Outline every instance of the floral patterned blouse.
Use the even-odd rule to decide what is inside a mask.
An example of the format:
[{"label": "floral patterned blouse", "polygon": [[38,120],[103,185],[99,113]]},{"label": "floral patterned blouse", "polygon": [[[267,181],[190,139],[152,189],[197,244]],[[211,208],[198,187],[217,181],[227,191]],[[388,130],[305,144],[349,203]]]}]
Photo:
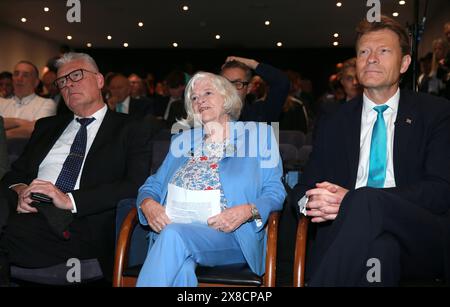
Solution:
[{"label": "floral patterned blouse", "polygon": [[227,204],[220,181],[219,170],[219,162],[224,156],[227,143],[212,143],[202,142],[202,145],[195,149],[191,158],[187,161],[185,165],[179,168],[172,178],[171,183],[179,187],[191,190],[220,190],[220,198],[221,208],[222,212],[227,206]]}]

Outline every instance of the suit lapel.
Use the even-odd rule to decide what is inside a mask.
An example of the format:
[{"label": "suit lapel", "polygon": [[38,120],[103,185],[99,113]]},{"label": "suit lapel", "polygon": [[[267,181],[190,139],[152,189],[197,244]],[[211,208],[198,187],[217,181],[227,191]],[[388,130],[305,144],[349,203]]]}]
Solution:
[{"label": "suit lapel", "polygon": [[69,123],[73,120],[73,114],[62,115],[58,117],[55,117],[55,123],[53,127],[49,127],[50,132],[47,136],[42,138],[39,142],[40,144],[38,152],[39,152],[36,156],[36,161],[38,165],[42,162],[67,127]]},{"label": "suit lapel", "polygon": [[397,116],[395,123],[393,154],[393,163],[395,179],[397,184],[402,181],[401,174],[402,165],[406,160],[405,158],[408,154],[408,144],[414,132],[414,128],[417,118],[413,98],[409,92],[405,91],[401,91]]},{"label": "suit lapel", "polygon": [[111,138],[111,134],[115,125],[114,120],[114,112],[108,109],[96,135],[93,142],[88,154],[86,158],[86,163],[87,163],[91,156],[110,138]]},{"label": "suit lapel", "polygon": [[359,161],[360,144],[361,119],[363,100],[361,96],[356,99],[348,103],[355,104],[349,110],[346,120],[346,129],[342,134],[345,139],[346,143],[346,147],[348,160],[348,164],[350,177],[350,187],[354,187],[356,183],[357,174]]},{"label": "suit lapel", "polygon": [[128,114],[131,115],[135,113],[135,101],[134,99],[130,97],[129,106]]}]

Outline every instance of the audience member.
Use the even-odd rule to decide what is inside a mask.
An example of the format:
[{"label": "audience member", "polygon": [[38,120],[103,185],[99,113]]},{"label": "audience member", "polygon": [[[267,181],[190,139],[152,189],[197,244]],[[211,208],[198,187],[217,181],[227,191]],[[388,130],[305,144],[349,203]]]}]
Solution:
[{"label": "audience member", "polygon": [[0,116],[3,116],[6,133],[7,138],[29,138],[34,128],[35,122],[38,119],[56,114],[56,106],[53,100],[42,98],[34,93],[39,83],[39,73],[37,67],[29,61],[21,61],[14,67],[13,78],[14,96],[9,99],[3,99],[0,103]]},{"label": "audience member", "polygon": [[10,98],[14,95],[12,80],[12,73],[5,71],[0,73],[0,98]]},{"label": "audience member", "polygon": [[[139,275],[137,286],[197,286],[195,271],[197,265],[209,266],[247,263],[253,273],[261,276],[265,272],[266,233],[263,229],[271,212],[281,210],[285,196],[284,188],[281,182],[282,168],[275,137],[272,128],[265,124],[248,123],[247,125],[233,122],[238,119],[242,108],[242,103],[235,88],[225,78],[209,73],[200,72],[194,75],[187,86],[185,104],[188,116],[182,123],[194,128],[185,131],[175,137],[172,142],[176,148],[170,150],[162,165],[155,175],[149,177],[139,191],[137,202],[140,222],[151,227],[149,248],[146,259]],[[177,201],[171,202],[175,188],[183,194],[188,190],[198,193],[212,193],[203,197],[218,205],[212,214],[198,210],[209,218],[190,221],[192,216],[176,214],[170,216],[168,207]],[[198,202],[199,198],[193,197],[186,201]],[[253,156],[248,155],[254,149],[259,152]],[[236,151],[248,154],[237,157]],[[180,143],[187,145],[180,149]],[[239,174],[253,174],[250,176],[243,176]]]},{"label": "audience member", "polygon": [[[136,197],[137,189],[149,173],[151,156],[150,139],[154,133],[151,127],[142,127],[139,122],[131,121],[128,116],[110,111],[102,100],[101,89],[104,84],[104,79],[93,59],[86,54],[76,53],[67,53],[58,60],[57,84],[67,105],[74,113],[39,120],[24,152],[12,166],[1,182],[2,192],[0,199],[8,199],[9,216],[6,228],[0,238],[0,284],[7,285],[9,276],[8,267],[9,263],[28,268],[46,267],[66,262],[71,258],[85,259],[98,258],[105,276],[110,276],[114,251],[114,237],[115,207],[120,199]],[[51,199],[51,205],[33,202],[32,193],[42,193]],[[2,206],[1,211],[8,211]]]},{"label": "audience member", "polygon": [[382,16],[380,22],[370,23],[364,19],[358,26],[356,48],[357,58],[356,67],[358,79],[364,90],[364,95],[342,105],[337,111],[322,118],[318,128],[311,157],[292,195],[298,212],[311,218],[312,225],[310,229],[312,249],[308,253],[308,285],[313,286],[394,286],[405,278],[431,279],[449,277],[450,221],[449,208],[450,198],[450,104],[444,99],[399,89],[399,77],[406,72],[411,61],[409,37],[405,29],[395,20]]},{"label": "audience member", "polygon": [[[240,120],[245,121],[272,122],[277,122],[281,114],[283,106],[289,92],[290,85],[287,76],[281,71],[267,64],[260,63],[252,59],[242,58],[241,57],[229,56],[226,60],[222,67],[221,75],[230,81],[236,88],[241,99],[244,103],[240,118]],[[246,97],[249,92],[249,85],[252,75],[252,70],[261,77],[267,84],[269,88],[266,99],[262,101],[254,102],[247,101]]]}]

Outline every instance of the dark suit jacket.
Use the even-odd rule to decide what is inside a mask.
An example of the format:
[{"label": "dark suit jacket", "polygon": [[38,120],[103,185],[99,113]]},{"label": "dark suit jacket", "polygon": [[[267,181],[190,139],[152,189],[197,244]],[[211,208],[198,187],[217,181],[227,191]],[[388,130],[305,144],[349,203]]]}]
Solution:
[{"label": "dark suit jacket", "polygon": [[[450,218],[448,214],[450,206],[450,103],[446,100],[429,95],[402,90],[400,94],[399,107],[395,124],[393,156],[393,161],[396,187],[383,189],[392,192],[442,218],[443,223],[447,229],[447,246],[450,246]],[[341,105],[336,112],[324,115],[320,120],[309,162],[300,178],[299,184],[294,188],[290,202],[298,213],[297,201],[317,182],[328,181],[339,185],[351,191],[355,188],[360,148],[360,135],[362,104],[362,96]],[[317,232],[326,231],[331,223],[322,223],[317,226]]]},{"label": "dark suit jacket", "polygon": [[154,104],[153,100],[152,100],[148,98],[143,98],[137,99],[130,97],[129,110],[128,114],[134,117],[141,118],[147,115],[148,114],[152,114],[153,112],[153,104]]},{"label": "dark suit jacket", "polygon": [[[81,176],[79,189],[72,192],[77,208],[77,212],[70,227],[74,228],[83,233],[85,238],[90,238],[90,247],[99,258],[104,267],[108,272],[114,253],[114,233],[115,207],[120,199],[136,197],[138,188],[149,174],[151,159],[151,149],[150,140],[153,133],[151,127],[142,127],[142,122],[134,121],[124,114],[119,114],[108,110],[86,158]],[[39,166],[48,153],[67,126],[73,119],[73,115],[59,115],[38,120],[33,133],[22,155],[12,164],[11,171],[6,174],[2,181],[3,188],[16,183],[30,184],[37,176]]]},{"label": "dark suit jacket", "polygon": [[288,77],[281,71],[276,68],[264,63],[260,63],[255,69],[255,73],[261,77],[268,84],[269,88],[267,96],[264,101],[245,101],[241,113],[239,121],[275,122],[278,121],[284,104],[288,95],[290,84]]},{"label": "dark suit jacket", "polygon": [[3,117],[0,116],[0,180],[9,168],[9,159],[7,149],[7,143],[4,125]]}]

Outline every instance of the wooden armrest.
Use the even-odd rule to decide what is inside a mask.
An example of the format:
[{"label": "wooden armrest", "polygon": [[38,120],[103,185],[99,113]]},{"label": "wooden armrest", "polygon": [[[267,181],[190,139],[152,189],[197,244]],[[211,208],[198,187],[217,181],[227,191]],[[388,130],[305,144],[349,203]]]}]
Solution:
[{"label": "wooden armrest", "polygon": [[276,279],[276,272],[277,250],[278,227],[279,223],[280,213],[279,211],[275,211],[270,214],[267,227],[267,233],[268,239],[267,237],[266,258],[266,265],[264,279],[264,284],[269,287],[275,287]]},{"label": "wooden armrest", "polygon": [[131,241],[131,237],[134,229],[137,223],[137,208],[132,208],[126,217],[121,227],[117,243],[115,257],[114,265],[113,282],[113,287],[122,287],[122,277],[124,269],[128,266],[128,255]]},{"label": "wooden armrest", "polygon": [[308,223],[309,221],[307,217],[302,214],[300,218],[299,222],[297,226],[296,241],[295,249],[294,268],[294,275],[293,280],[294,282],[293,287],[304,287],[305,271],[306,248],[307,236]]}]

